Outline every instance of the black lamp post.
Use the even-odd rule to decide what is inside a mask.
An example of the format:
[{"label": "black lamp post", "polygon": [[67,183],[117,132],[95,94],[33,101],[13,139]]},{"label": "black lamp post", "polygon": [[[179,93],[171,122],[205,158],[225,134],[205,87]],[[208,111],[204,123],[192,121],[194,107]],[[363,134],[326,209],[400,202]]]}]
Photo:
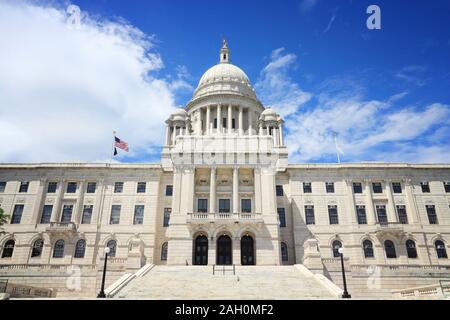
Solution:
[{"label": "black lamp post", "polygon": [[107,265],[107,258],[111,248],[107,247],[104,250],[105,256],[103,272],[101,289],[97,297],[98,298],[106,298],[106,295],[104,291],[105,287],[105,281]]},{"label": "black lamp post", "polygon": [[344,254],[344,250],[342,247],[338,249],[341,259],[341,264],[343,281],[344,289],[342,296],[342,298],[351,298],[351,295],[348,293],[347,288],[346,278],[345,274],[344,259],[343,252]]}]

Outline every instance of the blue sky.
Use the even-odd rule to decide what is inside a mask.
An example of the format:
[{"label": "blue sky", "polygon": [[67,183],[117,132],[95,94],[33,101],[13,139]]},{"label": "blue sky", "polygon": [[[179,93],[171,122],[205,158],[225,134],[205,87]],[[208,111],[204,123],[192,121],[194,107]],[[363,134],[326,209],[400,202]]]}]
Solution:
[{"label": "blue sky", "polygon": [[[3,39],[2,48],[21,48],[31,52],[42,50],[42,57],[9,54],[8,72],[22,75],[28,84],[14,95],[0,77],[0,100],[3,91],[2,115],[8,120],[10,138],[23,141],[0,156],[0,161],[101,161],[106,159],[111,128],[117,129],[134,150],[128,155],[121,155],[117,160],[127,162],[158,161],[164,128],[163,119],[176,107],[187,103],[202,74],[217,61],[222,37],[226,37],[232,52],[232,63],[242,68],[249,76],[263,104],[273,107],[284,116],[287,126],[287,140],[291,162],[336,162],[331,131],[337,131],[339,144],[344,151],[342,161],[377,161],[448,162],[450,145],[450,2],[445,0],[421,1],[304,0],[292,1],[160,1],[82,0],[70,2],[81,7],[84,18],[81,23],[90,28],[86,34],[84,29],[73,32],[61,31],[61,37],[49,35],[45,39],[45,30],[54,30],[70,3],[66,1],[18,1],[0,0],[0,4],[18,15],[2,24],[19,37]],[[43,126],[46,120],[40,113],[56,109],[63,122],[72,122],[87,130],[80,136],[93,141],[87,146],[75,140],[71,134],[57,135],[67,126],[63,125],[53,131],[48,126],[43,135],[38,126],[32,126],[26,133],[18,126],[19,118],[4,107],[9,104],[25,112],[30,104],[22,97],[41,102],[31,112],[29,123],[36,122]],[[49,65],[45,74],[46,84],[38,76],[32,82],[26,71],[17,72],[12,66],[21,64],[20,59],[36,60],[27,70],[37,69],[44,63]],[[381,8],[381,30],[367,30],[367,6],[375,4]],[[107,24],[120,29],[124,45],[117,49],[113,40],[108,53],[101,41],[117,36],[106,29]],[[68,60],[73,62],[66,68],[74,68],[74,75],[63,88],[55,69],[65,68]],[[38,42],[23,46],[20,37],[22,33],[37,33]],[[110,50],[125,48],[132,58],[122,60],[112,55]],[[56,67],[43,48],[49,48],[49,53],[63,56]],[[76,45],[76,37],[87,36],[89,45]],[[57,21],[39,34],[39,28],[53,18]],[[52,10],[58,11],[60,16],[48,18],[45,14]],[[57,92],[57,99],[43,94],[50,91]],[[94,119],[105,125],[98,126],[85,120]],[[45,143],[44,151],[29,151]],[[118,92],[114,99],[108,94],[108,90]],[[20,18],[36,22],[20,23]],[[109,111],[112,116],[105,117],[102,112]],[[98,76],[104,70],[108,77]],[[26,7],[43,9],[30,11]],[[67,112],[74,112],[73,117],[68,117]],[[24,80],[17,76],[17,84]]]}]

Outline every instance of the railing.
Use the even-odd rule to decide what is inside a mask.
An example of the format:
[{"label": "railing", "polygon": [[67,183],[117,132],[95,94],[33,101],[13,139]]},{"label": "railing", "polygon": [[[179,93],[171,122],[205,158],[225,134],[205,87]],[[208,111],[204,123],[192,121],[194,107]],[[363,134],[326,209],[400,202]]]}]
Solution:
[{"label": "railing", "polygon": [[450,265],[446,266],[442,265],[361,265],[355,264],[350,266],[351,269],[356,270],[360,269],[363,270],[369,268],[377,268],[389,270],[409,270],[413,269],[428,270],[450,270]]},{"label": "railing", "polygon": [[450,280],[441,280],[440,279],[439,284],[441,288],[442,294],[445,296],[449,296],[450,294]]},{"label": "railing", "polygon": [[376,227],[382,229],[394,229],[403,228],[403,224],[402,224],[398,222],[377,222]]},{"label": "railing", "polygon": [[225,275],[225,272],[232,271],[234,276],[236,274],[235,271],[235,264],[232,265],[232,269],[226,269],[226,265],[222,265],[218,266],[214,264],[213,267],[213,275],[215,275],[216,271],[216,269],[218,269],[217,271],[222,271],[223,275]]},{"label": "railing", "polygon": [[10,264],[6,265],[0,265],[0,271],[5,270],[64,270],[64,271],[72,269],[74,267],[78,267],[81,269],[94,270],[96,269],[96,265],[54,265],[46,264],[48,265],[36,264],[14,264],[8,265]]},{"label": "railing", "polygon": [[258,220],[262,219],[260,214],[250,213],[188,213],[188,218],[191,220],[232,220],[236,221],[243,220]]},{"label": "railing", "polygon": [[428,297],[432,296],[439,297],[444,297],[450,294],[450,280],[440,280],[438,284],[433,284],[424,286],[409,288],[398,290],[393,290],[392,293],[394,296],[402,298],[403,297]]},{"label": "railing", "polygon": [[76,230],[76,226],[75,223],[71,222],[66,223],[60,222],[52,222],[51,221],[50,226],[47,227],[46,230],[52,232],[72,232]]}]

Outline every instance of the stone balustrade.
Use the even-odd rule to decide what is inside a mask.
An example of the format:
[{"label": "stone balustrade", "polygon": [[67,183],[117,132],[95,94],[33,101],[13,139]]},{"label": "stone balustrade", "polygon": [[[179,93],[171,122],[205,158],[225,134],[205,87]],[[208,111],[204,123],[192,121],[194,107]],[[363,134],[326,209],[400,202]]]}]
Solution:
[{"label": "stone balustrade", "polygon": [[193,223],[197,222],[202,223],[209,221],[209,222],[220,221],[224,221],[239,222],[243,221],[262,222],[263,220],[260,214],[252,213],[188,213],[188,217],[187,219],[188,223]]}]

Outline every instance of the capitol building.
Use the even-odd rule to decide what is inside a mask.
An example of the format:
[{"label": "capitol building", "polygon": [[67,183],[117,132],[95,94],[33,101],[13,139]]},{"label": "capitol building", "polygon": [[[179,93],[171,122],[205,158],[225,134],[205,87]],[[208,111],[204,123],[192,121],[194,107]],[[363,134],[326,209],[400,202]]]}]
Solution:
[{"label": "capitol building", "polygon": [[[101,285],[105,247],[109,247],[106,287],[110,297],[162,298],[151,293],[171,286],[170,281],[179,281],[173,288],[185,286],[189,291],[189,280],[211,286],[210,297],[214,298],[214,287],[237,281],[261,291],[261,297],[303,299],[304,295],[284,296],[295,293],[304,283],[310,294],[318,289],[315,298],[338,297],[343,287],[340,247],[343,251],[348,288],[353,297],[376,298],[435,296],[445,294],[443,284],[450,276],[450,165],[370,162],[354,163],[289,163],[284,136],[284,121],[276,110],[265,107],[259,100],[245,72],[231,63],[229,47],[224,42],[218,63],[203,74],[192,98],[184,108],[176,110],[165,123],[165,140],[160,163],[42,163],[36,164],[0,163],[0,206],[9,217],[0,234],[0,280],[25,288],[51,289],[55,297],[95,297]],[[243,289],[233,292],[235,299],[245,298]]]}]

